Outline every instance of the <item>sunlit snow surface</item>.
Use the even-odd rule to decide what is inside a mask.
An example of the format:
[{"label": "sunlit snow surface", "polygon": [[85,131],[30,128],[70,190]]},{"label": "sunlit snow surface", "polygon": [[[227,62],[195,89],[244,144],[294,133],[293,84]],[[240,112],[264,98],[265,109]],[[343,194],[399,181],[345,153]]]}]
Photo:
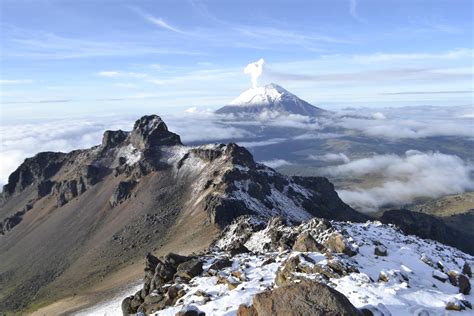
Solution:
[{"label": "sunlit snow surface", "polygon": [[142,281],[137,281],[136,283],[132,284],[125,289],[124,289],[112,299],[108,301],[104,302],[92,307],[81,311],[73,315],[80,316],[97,315],[97,316],[101,315],[106,316],[118,315],[118,316],[122,315],[121,307],[121,303],[124,298],[130,295],[134,294],[141,289],[143,285]]},{"label": "sunlit snow surface", "polygon": [[[444,283],[432,277],[438,270],[422,261],[422,257],[430,259],[435,265],[440,261],[447,270],[461,271],[465,260],[472,266],[474,262],[474,257],[466,254],[454,248],[429,240],[425,240],[412,236],[405,236],[392,227],[375,222],[360,224],[333,222],[333,226],[339,231],[345,230],[352,239],[352,245],[358,249],[358,254],[351,258],[356,264],[361,273],[351,273],[345,277],[332,279],[329,284],[345,295],[358,308],[369,305],[376,306],[387,315],[417,315],[422,311],[427,311],[431,315],[474,315],[472,310],[457,312],[445,310],[446,302],[455,298],[473,302],[473,294],[463,295],[458,293],[458,288],[452,285],[448,281]],[[228,290],[226,285],[217,284],[217,276],[199,277],[195,278],[184,288],[188,291],[179,305],[161,311],[155,315],[174,315],[185,305],[195,305],[207,315],[235,315],[239,304],[250,304],[253,295],[273,286],[277,268],[290,256],[296,256],[298,252],[270,253],[261,253],[261,244],[265,242],[265,231],[259,231],[245,245],[255,253],[235,255],[233,266],[222,270],[222,276],[230,275],[231,271],[240,270],[244,272],[245,278],[234,290]],[[125,295],[97,307],[88,310],[84,315],[120,315],[120,302],[126,295]],[[374,242],[380,242],[387,248],[388,256],[380,257],[374,255]],[[327,260],[323,254],[316,252],[306,254],[317,263],[324,264]],[[212,262],[223,253],[217,252],[207,258],[203,268],[207,270]],[[210,301],[204,303],[203,296],[193,295],[199,290],[210,294]],[[376,282],[381,271],[389,276],[389,282]],[[276,263],[262,264],[270,257],[276,257]],[[405,277],[408,281],[397,279],[396,275]],[[128,293],[133,294],[138,288],[138,286]],[[315,278],[314,274],[306,277]],[[262,242],[255,242],[258,238]]]}]

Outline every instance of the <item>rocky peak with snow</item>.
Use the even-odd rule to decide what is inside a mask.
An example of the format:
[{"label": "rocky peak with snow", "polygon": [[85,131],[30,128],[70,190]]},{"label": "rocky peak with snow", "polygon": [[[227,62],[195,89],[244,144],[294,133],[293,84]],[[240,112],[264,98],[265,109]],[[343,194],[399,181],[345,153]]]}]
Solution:
[{"label": "rocky peak with snow", "polygon": [[[191,310],[207,315],[379,315],[383,316],[400,315],[445,315],[450,311],[467,315],[472,315],[472,294],[471,290],[473,257],[449,246],[405,234],[395,227],[377,222],[356,223],[332,221],[314,218],[299,225],[289,225],[284,218],[272,218],[268,220],[254,216],[242,216],[226,228],[207,251],[186,258],[172,253],[162,257],[147,256],[144,282],[143,286],[120,303],[119,299],[112,305],[116,313],[121,309],[124,314],[143,313],[161,315],[180,315],[180,311]],[[99,308],[93,311],[100,315],[109,312]]]},{"label": "rocky peak with snow", "polygon": [[[144,250],[169,243],[182,247],[203,248],[208,246],[216,234],[241,215],[258,216],[265,218],[280,216],[295,224],[316,217],[360,222],[367,220],[367,216],[357,212],[340,200],[332,184],[324,177],[294,177],[283,175],[264,165],[256,163],[248,150],[235,144],[213,144],[198,146],[183,146],[178,135],[169,131],[165,123],[155,114],[138,119],[131,131],[105,131],[101,145],[65,153],[41,153],[29,158],[12,173],[0,199],[0,267],[0,271],[10,271],[1,282],[9,291],[0,298],[0,310],[16,310],[55,291],[55,295],[64,295],[84,283],[96,281],[98,275],[105,276],[119,266],[137,262]],[[44,267],[48,267],[47,274],[55,277],[43,277]],[[24,287],[34,289],[24,294]],[[47,286],[49,292],[40,292]]]},{"label": "rocky peak with snow", "polygon": [[169,131],[164,121],[158,115],[151,115],[147,116],[144,116],[135,122],[133,129],[130,135],[130,143],[140,150],[144,150],[158,146],[165,146],[182,145],[179,135],[173,133]]},{"label": "rocky peak with snow", "polygon": [[238,114],[242,115],[255,114],[266,112],[272,112],[280,114],[296,114],[308,116],[318,116],[325,112],[325,111],[312,105],[296,96],[277,84],[272,83],[267,85],[246,90],[242,94],[225,106],[217,110],[216,113],[221,114]]},{"label": "rocky peak with snow", "polygon": [[287,100],[295,101],[297,98],[295,95],[289,92],[282,87],[276,84],[272,83],[267,85],[259,87],[249,89],[244,92],[238,97],[229,103],[229,105],[248,106],[266,106]]}]

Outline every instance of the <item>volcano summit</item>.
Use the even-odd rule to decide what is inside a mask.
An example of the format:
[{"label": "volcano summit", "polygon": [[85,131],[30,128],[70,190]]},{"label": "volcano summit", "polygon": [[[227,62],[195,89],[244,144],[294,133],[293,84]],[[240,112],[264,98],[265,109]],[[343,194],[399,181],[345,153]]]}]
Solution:
[{"label": "volcano summit", "polygon": [[279,114],[295,114],[307,116],[318,116],[323,114],[327,111],[312,105],[286,90],[277,84],[272,83],[267,85],[248,89],[227,105],[221,108],[216,111],[217,114],[234,114],[238,116],[246,116],[259,114],[267,112]]}]

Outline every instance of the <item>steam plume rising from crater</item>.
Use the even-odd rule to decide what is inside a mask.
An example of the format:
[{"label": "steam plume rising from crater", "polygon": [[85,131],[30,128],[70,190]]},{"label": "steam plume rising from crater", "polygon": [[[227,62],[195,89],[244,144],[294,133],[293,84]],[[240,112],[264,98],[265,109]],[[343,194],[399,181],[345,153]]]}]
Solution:
[{"label": "steam plume rising from crater", "polygon": [[260,58],[257,62],[251,63],[247,65],[244,69],[244,73],[246,74],[250,74],[253,88],[255,88],[258,86],[257,82],[263,71],[264,59]]}]

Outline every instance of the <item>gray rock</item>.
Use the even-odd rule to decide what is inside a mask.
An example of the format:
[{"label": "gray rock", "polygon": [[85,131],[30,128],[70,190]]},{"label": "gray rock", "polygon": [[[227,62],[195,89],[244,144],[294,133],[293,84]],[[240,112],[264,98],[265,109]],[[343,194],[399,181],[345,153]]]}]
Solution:
[{"label": "gray rock", "polygon": [[374,250],[374,254],[377,256],[387,256],[387,248],[382,245],[377,245]]},{"label": "gray rock", "polygon": [[249,249],[242,244],[236,244],[232,246],[227,250],[229,251],[231,256],[235,256],[238,254],[245,253],[249,253],[250,251]]},{"label": "gray rock", "polygon": [[131,305],[131,303],[134,297],[133,296],[129,296],[122,301],[121,307],[123,315],[123,316],[127,316],[136,313],[136,310],[133,309]]},{"label": "gray rock", "polygon": [[222,259],[217,259],[217,260],[213,262],[209,268],[209,270],[214,270],[219,271],[227,267],[233,266],[232,265],[233,261],[228,259],[229,258],[220,258]]},{"label": "gray rock", "polygon": [[190,306],[184,306],[179,312],[174,315],[176,316],[205,316],[205,313],[199,310],[196,306],[192,305],[188,305]]},{"label": "gray rock", "polygon": [[123,144],[128,135],[128,133],[121,130],[116,131],[112,131],[108,130],[104,132],[102,140],[102,149],[105,150],[112,148],[114,148]]},{"label": "gray rock", "polygon": [[135,187],[136,183],[135,181],[131,180],[127,181],[121,181],[118,185],[116,189],[114,191],[109,201],[111,206],[111,207],[115,207],[120,204],[122,203],[131,196],[131,192],[134,187]]},{"label": "gray rock", "polygon": [[199,259],[192,259],[190,260],[185,262],[178,265],[176,275],[174,276],[177,276],[183,279],[188,281],[194,277],[201,274],[203,270],[202,268],[203,264]]},{"label": "gray rock", "polygon": [[141,118],[135,122],[134,127],[129,137],[132,145],[136,148],[143,151],[152,150],[152,151],[159,146],[166,145],[164,146],[182,145],[179,135],[173,133],[168,131],[168,128],[164,121],[157,115],[148,115]]}]

